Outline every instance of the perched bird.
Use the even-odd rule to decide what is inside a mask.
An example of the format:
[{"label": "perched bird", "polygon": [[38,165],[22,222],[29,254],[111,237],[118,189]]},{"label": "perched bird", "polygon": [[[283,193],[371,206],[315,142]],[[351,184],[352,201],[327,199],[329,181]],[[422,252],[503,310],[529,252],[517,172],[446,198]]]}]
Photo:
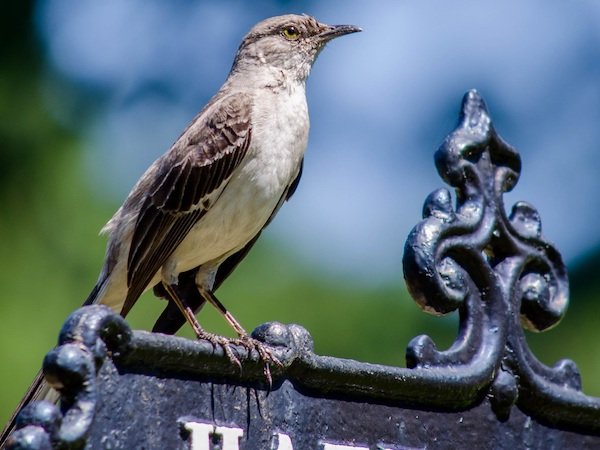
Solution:
[{"label": "perched bird", "polygon": [[[156,324],[153,331],[175,333],[187,319],[198,337],[222,346],[232,361],[236,360],[229,346],[232,342],[256,350],[267,361],[273,361],[272,355],[257,341],[251,338],[215,296],[214,292],[252,247],[264,228],[294,191],[300,178],[309,129],[309,119],[305,93],[305,83],[314,61],[327,42],[337,37],[359,31],[358,27],[347,25],[326,25],[307,15],[286,15],[266,19],[253,27],[239,46],[232,68],[224,84],[164,155],[154,162],[138,181],[121,207],[103,229],[108,238],[105,261],[97,283],[85,304],[105,304],[125,317],[144,291],[153,288],[155,293],[170,302]],[[203,331],[194,314],[206,302],[214,304],[240,337],[232,340]],[[44,397],[48,389],[40,374],[22,404]]]}]

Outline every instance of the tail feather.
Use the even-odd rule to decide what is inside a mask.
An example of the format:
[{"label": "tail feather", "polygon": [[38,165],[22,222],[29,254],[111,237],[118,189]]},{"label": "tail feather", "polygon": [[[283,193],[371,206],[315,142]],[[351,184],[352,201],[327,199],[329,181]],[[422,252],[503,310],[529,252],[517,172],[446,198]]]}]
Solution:
[{"label": "tail feather", "polygon": [[98,303],[98,297],[102,289],[107,281],[108,277],[104,276],[103,275],[98,281],[90,293],[85,301],[82,306],[87,306]]},{"label": "tail feather", "polygon": [[[0,435],[0,449],[4,448],[6,441],[15,428],[16,424],[16,418],[23,408],[32,402],[44,400],[57,403],[60,394],[48,384],[45,379],[42,371],[40,370],[31,384],[23,398],[15,409],[10,419],[5,426]],[[107,280],[107,277],[102,277],[97,283],[82,306],[86,306],[97,303],[100,299],[99,295],[102,291]]]},{"label": "tail feather", "polygon": [[13,413],[10,419],[5,426],[0,436],[0,448],[4,448],[5,443],[9,436],[14,430],[16,425],[16,417],[25,406],[32,402],[46,400],[55,403],[59,400],[59,393],[49,385],[44,378],[43,372],[40,369],[33,382],[28,389],[25,395]]}]

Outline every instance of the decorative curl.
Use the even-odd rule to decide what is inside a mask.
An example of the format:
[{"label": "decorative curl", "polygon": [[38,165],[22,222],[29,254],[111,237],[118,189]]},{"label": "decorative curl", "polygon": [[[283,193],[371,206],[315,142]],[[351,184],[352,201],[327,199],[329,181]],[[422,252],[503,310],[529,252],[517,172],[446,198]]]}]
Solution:
[{"label": "decorative curl", "polygon": [[59,345],[47,354],[44,360],[43,369],[47,381],[61,393],[62,406],[60,410],[56,405],[45,401],[32,403],[26,406],[17,417],[16,428],[7,443],[7,448],[12,450],[21,449],[77,448],[83,445],[94,416],[97,398],[96,375],[109,351],[113,354],[127,352],[132,333],[124,319],[105,306],[95,305],[81,308],[72,313],[64,324],[59,336]]},{"label": "decorative curl", "polygon": [[559,253],[543,238],[540,215],[534,207],[524,202],[516,202],[508,218],[504,208],[503,195],[514,188],[520,176],[521,162],[518,153],[497,135],[483,100],[474,90],[464,96],[458,126],[448,136],[434,156],[439,175],[456,190],[456,207],[452,208],[450,192],[440,188],[427,197],[423,210],[423,220],[411,232],[405,245],[404,274],[409,291],[419,306],[428,313],[445,314],[458,310],[461,317],[458,337],[449,350],[439,351],[429,337],[421,336],[412,340],[407,350],[407,363],[409,367],[441,366],[449,375],[459,367],[477,372],[484,366],[489,377],[489,394],[498,416],[507,417],[514,402],[526,402],[533,396],[531,386],[540,386],[542,377],[550,378],[555,384],[543,387],[548,392],[566,385],[579,389],[578,373],[573,362],[565,361],[550,369],[537,361],[528,349],[521,325],[535,331],[542,331],[556,325],[565,314],[568,302],[568,279],[565,266]]}]

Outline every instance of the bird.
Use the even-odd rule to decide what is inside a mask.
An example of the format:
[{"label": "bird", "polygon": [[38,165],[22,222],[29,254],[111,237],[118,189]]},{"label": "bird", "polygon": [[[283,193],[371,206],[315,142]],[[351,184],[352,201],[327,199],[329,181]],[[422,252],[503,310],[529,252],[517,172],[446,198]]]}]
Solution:
[{"label": "bird", "polygon": [[[229,347],[232,343],[256,350],[266,362],[278,362],[268,349],[250,336],[213,293],[246,255],[283,204],[293,195],[301,176],[309,128],[309,117],[306,96],[306,80],[317,57],[326,44],[335,38],[362,30],[354,25],[327,25],[308,15],[289,14],[268,18],[258,23],[245,35],[236,53],[232,67],[223,85],[165,153],[152,164],[136,183],[122,205],[100,232],[108,236],[105,260],[96,284],[84,305],[103,304],[125,317],[143,292],[152,289],[157,296],[168,300],[167,306],[154,325],[152,331],[173,334],[188,321],[197,337],[222,347],[231,360],[240,363]],[[231,339],[206,332],[200,325],[194,314],[206,303],[213,304],[239,337]],[[29,402],[47,397],[50,389],[40,372],[17,411]]]}]

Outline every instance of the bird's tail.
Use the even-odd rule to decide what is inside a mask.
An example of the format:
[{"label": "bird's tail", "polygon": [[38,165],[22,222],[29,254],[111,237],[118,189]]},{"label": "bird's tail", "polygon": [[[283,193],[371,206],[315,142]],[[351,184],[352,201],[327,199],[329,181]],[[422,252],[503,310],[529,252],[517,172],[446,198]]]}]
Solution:
[{"label": "bird's tail", "polygon": [[[10,419],[5,426],[0,435],[0,449],[3,449],[10,434],[14,431],[16,423],[16,417],[26,405],[32,402],[46,400],[55,403],[59,400],[59,393],[47,383],[41,370],[40,370],[31,384],[23,398],[13,412]],[[82,306],[85,306],[98,303],[101,297],[100,295],[105,287],[107,281],[107,277],[101,277]]]},{"label": "bird's tail", "polygon": [[43,372],[40,370],[21,401],[13,413],[10,419],[7,423],[0,436],[0,449],[3,449],[10,434],[14,431],[16,423],[16,418],[19,412],[29,403],[36,401],[46,400],[55,403],[58,401],[59,396],[58,392],[49,385],[44,378]]},{"label": "bird's tail", "polygon": [[90,293],[85,301],[82,306],[86,306],[98,303],[100,293],[106,285],[108,277],[102,276],[98,281]]}]

